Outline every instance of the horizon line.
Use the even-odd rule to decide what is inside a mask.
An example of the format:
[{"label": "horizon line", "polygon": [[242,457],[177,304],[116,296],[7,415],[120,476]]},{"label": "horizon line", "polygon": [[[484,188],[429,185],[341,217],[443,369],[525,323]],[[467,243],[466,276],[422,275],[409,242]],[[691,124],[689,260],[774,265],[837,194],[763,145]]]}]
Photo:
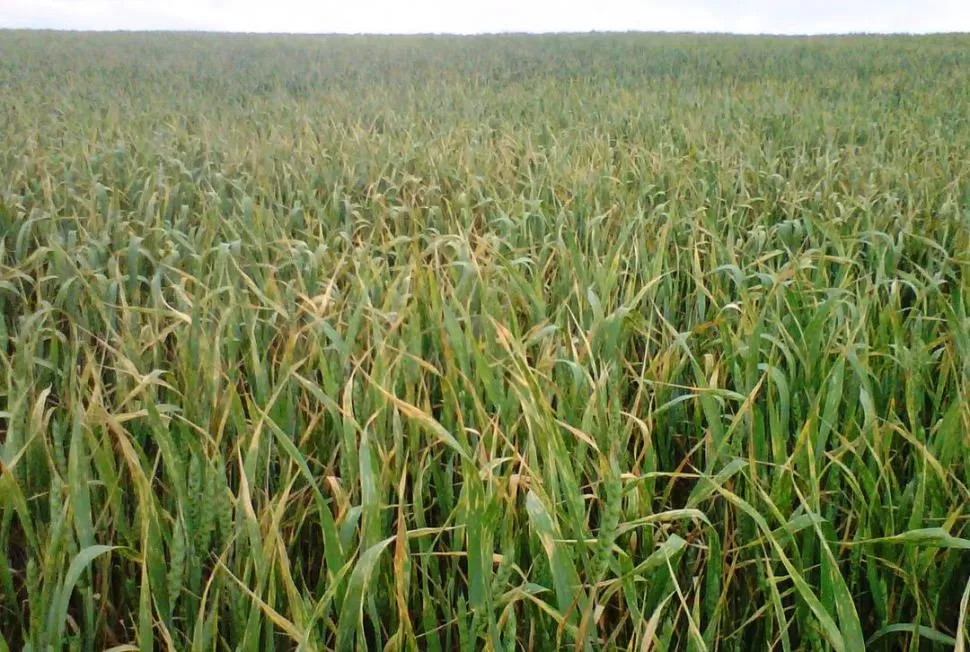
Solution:
[{"label": "horizon line", "polygon": [[221,36],[286,36],[309,37],[360,36],[390,37],[439,36],[468,37],[497,36],[571,36],[594,35],[641,35],[761,37],[811,38],[896,36],[903,37],[960,36],[970,35],[970,31],[963,30],[945,31],[866,31],[824,32],[749,32],[737,31],[612,29],[568,30],[514,30],[474,32],[456,31],[372,32],[365,31],[313,32],[225,30],[202,28],[153,28],[149,27],[102,29],[59,27],[29,27],[17,26],[9,27],[0,25],[0,32],[47,32],[81,34],[191,34]]}]

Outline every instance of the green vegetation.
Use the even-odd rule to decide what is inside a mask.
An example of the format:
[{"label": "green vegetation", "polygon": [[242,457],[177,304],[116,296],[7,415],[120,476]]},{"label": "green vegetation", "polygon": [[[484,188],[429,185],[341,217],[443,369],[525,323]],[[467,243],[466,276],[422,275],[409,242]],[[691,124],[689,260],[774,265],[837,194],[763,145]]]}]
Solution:
[{"label": "green vegetation", "polygon": [[624,35],[448,38],[95,35],[0,32],[0,649],[397,650],[966,650],[970,578],[970,37],[794,39]]}]

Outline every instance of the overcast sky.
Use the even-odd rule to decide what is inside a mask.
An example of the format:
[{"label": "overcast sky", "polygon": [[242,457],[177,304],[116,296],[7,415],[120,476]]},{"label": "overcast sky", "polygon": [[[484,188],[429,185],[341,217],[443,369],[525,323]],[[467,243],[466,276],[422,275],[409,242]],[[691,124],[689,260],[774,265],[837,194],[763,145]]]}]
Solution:
[{"label": "overcast sky", "polygon": [[15,27],[96,30],[136,29],[240,31],[251,32],[371,33],[545,31],[631,30],[658,31],[700,31],[803,34],[858,32],[913,32],[970,31],[970,0],[473,0],[135,0],[0,0],[0,27]]}]

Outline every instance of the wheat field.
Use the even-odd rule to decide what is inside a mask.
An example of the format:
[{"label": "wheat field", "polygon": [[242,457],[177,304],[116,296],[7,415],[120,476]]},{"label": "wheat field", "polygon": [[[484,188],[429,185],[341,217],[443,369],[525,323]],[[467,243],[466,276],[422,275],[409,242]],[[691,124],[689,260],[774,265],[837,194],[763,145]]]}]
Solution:
[{"label": "wheat field", "polygon": [[431,650],[910,650],[968,650],[970,567],[970,259],[970,36],[797,38],[625,34],[455,37],[327,37],[7,32],[0,38],[0,650]]}]

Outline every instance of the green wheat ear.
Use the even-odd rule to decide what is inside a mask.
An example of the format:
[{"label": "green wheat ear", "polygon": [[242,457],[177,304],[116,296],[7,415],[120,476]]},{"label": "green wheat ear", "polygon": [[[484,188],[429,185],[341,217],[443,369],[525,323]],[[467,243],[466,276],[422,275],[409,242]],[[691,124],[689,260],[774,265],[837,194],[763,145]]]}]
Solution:
[{"label": "green wheat ear", "polygon": [[601,509],[601,519],[593,548],[593,555],[590,565],[589,580],[591,584],[596,584],[602,579],[607,571],[612,547],[619,528],[620,519],[623,510],[622,501],[623,487],[619,474],[607,460],[602,465],[602,485],[604,492]]},{"label": "green wheat ear", "polygon": [[172,528],[169,546],[167,583],[170,605],[170,609],[174,610],[182,590],[184,580],[188,543],[182,519],[177,518]]},{"label": "green wheat ear", "polygon": [[39,645],[37,637],[41,631],[42,621],[42,612],[39,606],[42,600],[40,571],[35,560],[32,557],[28,562],[26,567],[27,579],[27,594],[30,612],[29,619],[29,638],[31,642],[35,647]]}]

